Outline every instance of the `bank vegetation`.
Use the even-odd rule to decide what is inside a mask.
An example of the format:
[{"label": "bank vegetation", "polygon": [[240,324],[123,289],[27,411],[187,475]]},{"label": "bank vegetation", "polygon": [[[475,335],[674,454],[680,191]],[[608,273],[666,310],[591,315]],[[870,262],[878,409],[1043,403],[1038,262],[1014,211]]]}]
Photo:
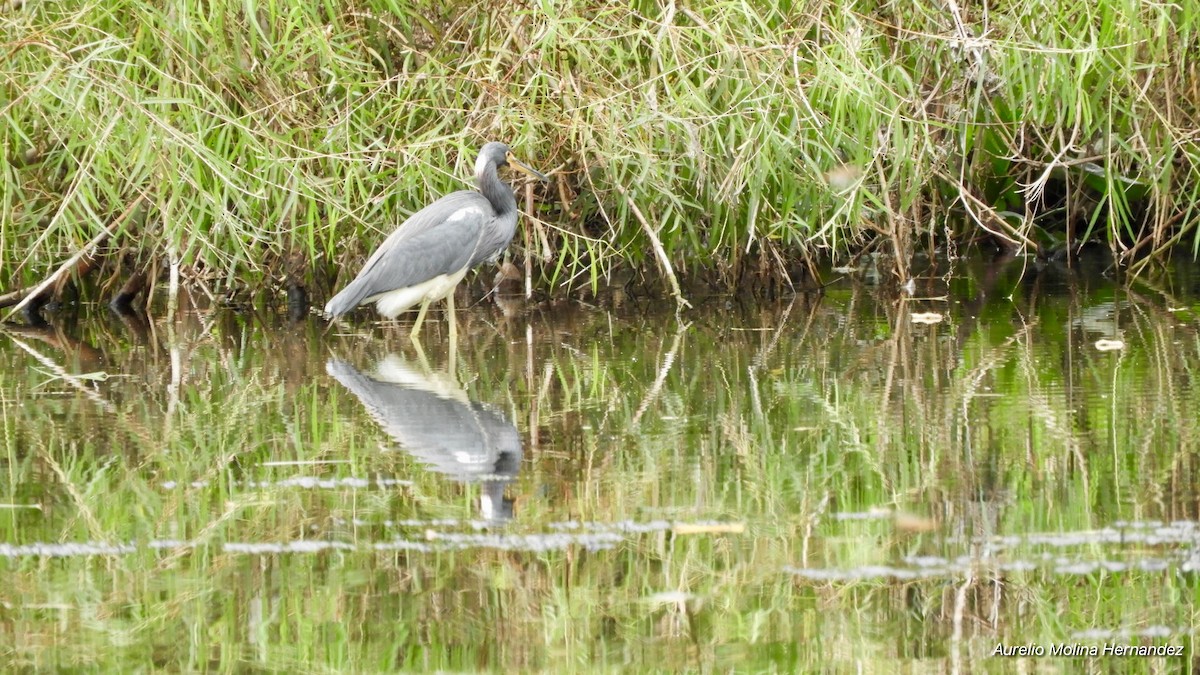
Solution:
[{"label": "bank vegetation", "polygon": [[346,278],[399,221],[439,195],[467,186],[478,146],[502,139],[554,179],[548,187],[517,185],[526,216],[509,255],[545,295],[585,292],[635,279],[670,295],[675,280],[720,289],[817,283],[818,262],[853,263],[865,254],[883,254],[900,285],[911,275],[913,254],[951,255],[973,245],[1054,259],[1095,243],[1114,253],[1115,266],[1138,273],[1174,254],[1194,256],[1200,246],[1197,45],[1200,5],[1183,3],[1016,0],[997,2],[631,2],[341,2],[8,0],[0,19],[0,274],[8,305],[35,289],[46,296],[88,272],[102,293],[132,292],[171,278],[217,295],[302,285],[319,297]]}]

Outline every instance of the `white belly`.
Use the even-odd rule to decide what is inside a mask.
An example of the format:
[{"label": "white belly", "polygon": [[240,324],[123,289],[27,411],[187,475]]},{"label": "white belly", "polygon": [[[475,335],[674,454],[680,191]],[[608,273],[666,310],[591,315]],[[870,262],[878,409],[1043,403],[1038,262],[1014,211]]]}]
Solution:
[{"label": "white belly", "polygon": [[451,294],[466,274],[466,268],[453,274],[443,274],[416,285],[371,296],[365,300],[375,302],[379,313],[388,318],[394,318],[403,312],[425,302],[431,303],[445,298]]}]

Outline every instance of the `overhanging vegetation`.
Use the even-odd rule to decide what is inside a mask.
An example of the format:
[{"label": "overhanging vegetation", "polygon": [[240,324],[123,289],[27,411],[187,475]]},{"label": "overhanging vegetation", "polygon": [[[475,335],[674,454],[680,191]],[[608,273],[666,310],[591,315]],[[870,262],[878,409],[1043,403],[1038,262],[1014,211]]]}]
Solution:
[{"label": "overhanging vegetation", "polygon": [[[1161,259],[1180,244],[1193,256],[1200,245],[1194,208],[1200,188],[1195,60],[1200,7],[1189,3],[1012,1],[981,7],[955,3],[718,2],[699,8],[649,2],[560,4],[336,2],[284,3],[16,1],[0,14],[0,260],[7,289],[32,286],[110,228],[100,252],[114,287],[133,274],[176,266],[184,280],[221,288],[262,284],[290,275],[324,287],[345,276],[404,217],[443,193],[465,186],[479,145],[504,139],[556,181],[518,199],[533,206],[515,251],[553,292],[602,284],[614,266],[632,266],[660,279],[671,275],[734,285],[754,274],[796,276],[816,256],[846,257],[872,247],[896,256],[900,281],[912,251],[977,240],[1049,255],[1089,240],[1104,241],[1126,265]],[[116,220],[138,198],[146,203],[145,217]]]}]

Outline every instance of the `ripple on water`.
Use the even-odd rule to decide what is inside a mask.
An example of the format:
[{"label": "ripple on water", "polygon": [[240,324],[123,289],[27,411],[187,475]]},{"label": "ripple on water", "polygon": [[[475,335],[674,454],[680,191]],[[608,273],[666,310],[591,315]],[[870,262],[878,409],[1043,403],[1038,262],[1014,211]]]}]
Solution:
[{"label": "ripple on water", "polygon": [[[377,541],[367,540],[350,541],[310,539],[267,542],[225,542],[217,544],[226,554],[259,555],[313,554],[332,550],[352,552],[399,550],[422,552],[438,552],[473,549],[489,549],[540,553],[578,547],[593,551],[611,549],[635,534],[670,531],[692,534],[740,532],[740,526],[732,531],[730,523],[711,521],[683,522],[670,521],[594,523],[569,521],[549,524],[550,532],[525,533],[479,532],[496,527],[488,521],[449,519],[367,521],[362,519],[338,519],[331,520],[336,525],[403,529],[424,528],[423,539],[398,538]],[[0,558],[119,556],[135,554],[141,550],[183,550],[205,547],[206,543],[185,540],[163,539],[137,543],[86,542],[50,543],[38,542],[22,545],[0,544]],[[448,531],[449,528],[467,528],[477,531],[473,533]]]},{"label": "ripple on water", "polygon": [[[374,478],[347,477],[333,478],[322,478],[303,476],[298,476],[275,480],[243,480],[232,483],[235,488],[250,489],[325,489],[329,490],[342,489],[387,489],[413,486],[414,482],[410,480],[378,477]],[[169,480],[160,484],[161,489],[169,491],[184,487],[200,489],[212,485],[211,481],[199,480],[185,483]]]},{"label": "ripple on water", "polygon": [[[969,573],[1030,572],[1042,571],[1056,575],[1090,575],[1102,572],[1116,574],[1132,572],[1161,573],[1170,571],[1193,572],[1200,569],[1200,524],[1189,521],[1178,521],[1167,524],[1156,522],[1122,522],[1110,528],[1074,532],[1038,533],[976,539],[979,553],[973,556],[964,555],[953,559],[929,555],[904,557],[898,564],[832,568],[785,566],[784,571],[802,578],[818,581],[844,582],[877,579],[913,580],[940,577],[964,577]],[[1036,550],[1040,547],[1063,548],[1097,546],[1093,556],[1066,557]],[[1161,555],[1146,555],[1145,548],[1151,546]],[[1164,546],[1172,555],[1162,556]],[[1113,558],[1124,554],[1128,559]]]}]

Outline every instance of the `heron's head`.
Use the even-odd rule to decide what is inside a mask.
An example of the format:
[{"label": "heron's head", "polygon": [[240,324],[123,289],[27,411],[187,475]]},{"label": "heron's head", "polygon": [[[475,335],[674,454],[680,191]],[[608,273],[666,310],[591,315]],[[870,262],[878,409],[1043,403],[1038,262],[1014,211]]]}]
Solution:
[{"label": "heron's head", "polygon": [[507,166],[523,172],[544,182],[548,182],[548,178],[518,159],[507,144],[500,142],[489,142],[483,146],[476,164],[476,175],[482,174],[490,165],[498,169]]}]

